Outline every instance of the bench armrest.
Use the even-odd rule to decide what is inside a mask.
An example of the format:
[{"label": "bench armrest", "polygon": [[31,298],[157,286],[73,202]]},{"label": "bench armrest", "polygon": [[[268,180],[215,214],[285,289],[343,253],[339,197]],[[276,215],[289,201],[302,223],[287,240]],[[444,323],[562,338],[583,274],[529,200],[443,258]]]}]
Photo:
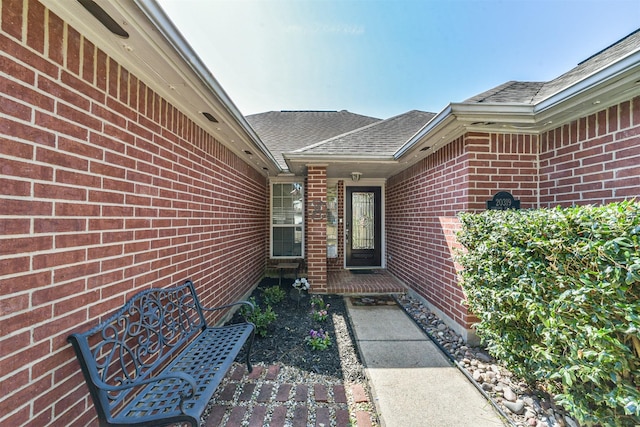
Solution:
[{"label": "bench armrest", "polygon": [[150,384],[164,380],[173,379],[179,379],[188,384],[190,390],[185,393],[181,393],[180,405],[182,413],[186,413],[183,406],[185,401],[194,397],[197,387],[196,383],[193,377],[187,374],[180,372],[174,372],[172,373],[162,374],[156,377],[140,380],[135,380],[116,386],[108,384],[99,379],[94,378],[93,381],[95,385],[99,388],[109,392],[118,392],[145,385]]}]

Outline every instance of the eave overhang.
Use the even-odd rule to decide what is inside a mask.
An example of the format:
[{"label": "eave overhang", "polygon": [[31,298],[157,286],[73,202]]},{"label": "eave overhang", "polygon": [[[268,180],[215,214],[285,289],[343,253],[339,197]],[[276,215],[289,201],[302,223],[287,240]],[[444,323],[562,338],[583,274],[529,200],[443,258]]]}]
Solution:
[{"label": "eave overhang", "polygon": [[418,161],[458,137],[470,132],[490,133],[529,134],[537,135],[584,117],[640,95],[640,51],[636,51],[604,68],[564,88],[535,104],[519,103],[451,103],[428,123],[394,154],[394,158],[407,166]]},{"label": "eave overhang", "polygon": [[[283,170],[220,85],[157,3],[153,0],[114,1],[96,0],[94,1],[129,33],[129,38],[119,37],[108,30],[77,1],[40,0],[44,5],[72,26],[100,49],[141,80],[146,85],[179,109],[197,124],[262,174],[274,176]],[[211,122],[202,113],[209,113],[218,122]]]},{"label": "eave overhang", "polygon": [[286,153],[284,156],[291,173],[300,176],[306,175],[306,170],[309,165],[327,165],[327,178],[348,178],[352,172],[361,172],[365,178],[383,179],[392,175],[398,168],[400,164],[392,155],[358,154],[316,154],[294,153]]}]

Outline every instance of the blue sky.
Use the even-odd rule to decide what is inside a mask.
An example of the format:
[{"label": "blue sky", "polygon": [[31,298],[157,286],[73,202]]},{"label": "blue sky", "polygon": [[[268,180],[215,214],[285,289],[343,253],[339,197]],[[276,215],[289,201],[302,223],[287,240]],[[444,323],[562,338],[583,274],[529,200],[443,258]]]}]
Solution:
[{"label": "blue sky", "polygon": [[344,110],[385,119],[414,109],[438,113],[451,102],[459,102],[510,80],[529,81],[548,81],[569,70],[588,57],[640,28],[640,0],[440,0],[157,0],[240,110],[245,115],[274,110]]}]

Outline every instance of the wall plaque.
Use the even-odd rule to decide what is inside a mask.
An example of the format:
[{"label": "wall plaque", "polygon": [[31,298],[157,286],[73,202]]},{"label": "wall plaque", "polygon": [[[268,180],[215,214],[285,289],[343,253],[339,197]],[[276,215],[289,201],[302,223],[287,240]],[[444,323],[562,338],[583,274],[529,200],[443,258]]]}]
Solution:
[{"label": "wall plaque", "polygon": [[487,210],[495,210],[520,209],[520,200],[515,200],[513,196],[508,192],[502,191],[495,194],[492,200],[487,200]]}]

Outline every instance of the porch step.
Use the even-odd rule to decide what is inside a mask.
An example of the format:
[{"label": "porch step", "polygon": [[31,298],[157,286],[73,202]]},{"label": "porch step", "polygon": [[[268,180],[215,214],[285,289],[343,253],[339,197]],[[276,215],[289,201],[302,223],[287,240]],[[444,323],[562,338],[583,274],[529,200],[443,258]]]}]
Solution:
[{"label": "porch step", "polygon": [[329,271],[327,279],[328,288],[328,292],[332,294],[345,295],[367,295],[390,294],[401,294],[407,291],[406,287],[397,279],[386,270],[380,269],[375,270],[369,270],[365,273],[360,272],[356,273],[349,270]]}]

